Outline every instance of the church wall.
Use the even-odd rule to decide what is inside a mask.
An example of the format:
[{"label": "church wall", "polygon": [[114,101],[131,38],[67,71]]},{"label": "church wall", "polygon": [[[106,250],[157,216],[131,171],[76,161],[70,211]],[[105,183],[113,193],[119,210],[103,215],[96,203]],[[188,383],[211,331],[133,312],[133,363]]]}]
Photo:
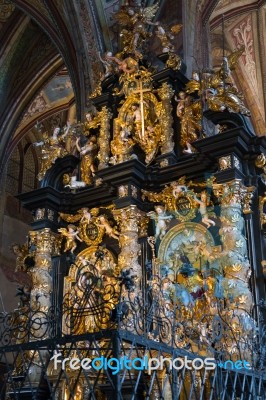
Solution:
[{"label": "church wall", "polygon": [[[29,213],[24,209],[20,211],[19,201],[12,196],[8,195],[6,197],[6,209],[3,217],[2,230],[2,238],[0,252],[0,292],[3,298],[5,311],[10,311],[17,307],[18,299],[16,296],[16,290],[19,285],[25,284],[27,280],[22,272],[15,272],[16,257],[11,251],[10,247],[13,243],[24,244],[26,240],[26,237],[30,228],[28,224],[23,221],[29,221]],[[0,298],[0,310],[2,311],[3,306]]]}]

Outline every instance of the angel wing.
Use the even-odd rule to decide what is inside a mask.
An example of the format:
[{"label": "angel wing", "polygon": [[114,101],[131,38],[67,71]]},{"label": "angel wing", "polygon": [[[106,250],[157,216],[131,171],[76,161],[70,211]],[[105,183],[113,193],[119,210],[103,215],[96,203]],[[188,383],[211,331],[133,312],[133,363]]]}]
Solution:
[{"label": "angel wing", "polygon": [[201,116],[202,106],[200,101],[198,100],[194,102],[193,102],[191,106],[193,110],[193,115],[194,113],[195,118],[199,118],[200,120]]},{"label": "angel wing", "polygon": [[177,182],[179,186],[180,185],[185,185],[186,183],[186,176],[183,176],[179,178]]},{"label": "angel wing", "polygon": [[151,211],[147,213],[147,216],[150,217],[150,218],[155,220],[156,222],[158,220],[158,216],[157,215],[154,211]]},{"label": "angel wing", "polygon": [[157,202],[160,202],[163,198],[163,197],[162,193],[158,193],[146,191],[147,190],[142,190],[142,197],[143,201],[144,201],[146,197],[149,201]]},{"label": "angel wing", "polygon": [[190,94],[195,92],[200,91],[201,82],[194,79],[191,80],[186,84],[185,91]]},{"label": "angel wing", "polygon": [[170,196],[170,197],[172,196],[173,188],[171,184],[169,185],[167,185],[160,194],[160,200],[158,201],[162,201],[165,197]]},{"label": "angel wing", "polygon": [[130,16],[126,11],[127,10],[121,10],[116,13],[112,15],[112,18],[122,26],[133,26],[133,22]]},{"label": "angel wing", "polygon": [[64,236],[68,236],[68,230],[65,228],[59,228],[58,231],[59,232]]},{"label": "angel wing", "polygon": [[96,217],[97,216],[99,212],[99,208],[94,207],[94,208],[91,209],[90,212],[93,217]]},{"label": "angel wing", "polygon": [[170,29],[171,32],[176,35],[177,34],[181,31],[183,25],[181,24],[175,24],[177,25],[173,25]]},{"label": "angel wing", "polygon": [[61,219],[67,222],[76,222],[80,220],[83,214],[82,210],[78,210],[77,214],[73,215],[74,214],[59,213]]},{"label": "angel wing", "polygon": [[159,8],[159,4],[157,3],[149,7],[144,8],[143,12],[142,12],[144,19],[149,21],[150,20],[154,17]]},{"label": "angel wing", "polygon": [[230,70],[234,70],[237,64],[238,60],[243,53],[245,49],[245,48],[244,44],[243,46],[236,50],[227,57],[228,63]]}]

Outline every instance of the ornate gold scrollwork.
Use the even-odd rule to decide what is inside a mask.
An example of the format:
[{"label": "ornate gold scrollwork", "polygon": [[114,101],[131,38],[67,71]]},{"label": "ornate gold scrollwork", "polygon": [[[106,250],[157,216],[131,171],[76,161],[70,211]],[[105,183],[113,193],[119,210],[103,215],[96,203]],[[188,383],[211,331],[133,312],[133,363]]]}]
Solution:
[{"label": "ornate gold scrollwork", "polygon": [[103,227],[99,226],[98,222],[99,218],[97,217],[92,217],[91,221],[89,223],[87,222],[81,224],[81,229],[80,234],[85,243],[89,246],[93,245],[97,245],[101,243],[102,242],[105,231]]},{"label": "ornate gold scrollwork", "polygon": [[102,241],[105,234],[115,239],[118,239],[119,233],[112,225],[105,214],[108,214],[109,210],[115,207],[112,205],[110,206],[101,208],[93,208],[89,210],[88,208],[83,208],[78,210],[77,214],[68,214],[60,213],[60,216],[64,221],[73,223],[75,222],[79,222],[79,234],[81,239],[89,246],[95,245],[99,245]]},{"label": "ornate gold scrollwork", "polygon": [[178,181],[170,184],[165,187],[162,192],[158,193],[142,190],[143,198],[147,197],[149,201],[157,202],[161,202],[165,204],[166,210],[172,213],[182,222],[188,221],[195,218],[197,212],[198,206],[197,202],[195,200],[195,195],[194,191],[189,189],[184,185],[185,181],[185,177],[181,177]]},{"label": "ornate gold scrollwork", "polygon": [[259,197],[259,207],[260,217],[260,221],[261,229],[263,229],[266,225],[266,213],[264,211],[264,207],[266,203],[266,191],[264,194],[264,197],[262,196]]}]

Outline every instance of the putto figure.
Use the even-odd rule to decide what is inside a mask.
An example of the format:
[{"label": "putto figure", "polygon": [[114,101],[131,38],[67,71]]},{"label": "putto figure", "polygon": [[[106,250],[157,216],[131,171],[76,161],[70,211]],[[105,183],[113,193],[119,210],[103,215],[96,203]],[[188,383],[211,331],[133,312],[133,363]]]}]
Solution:
[{"label": "putto figure", "polygon": [[155,236],[156,240],[158,238],[162,239],[166,232],[168,225],[167,223],[174,217],[170,215],[167,215],[165,211],[165,207],[161,205],[157,205],[159,206],[155,206],[155,211],[156,212],[152,211],[146,214],[150,217],[150,218],[155,220],[156,228],[155,232]]},{"label": "putto figure", "polygon": [[105,230],[105,232],[108,236],[118,240],[119,238],[119,233],[115,228],[111,226],[106,216],[102,215],[100,216],[99,217],[99,221],[98,226],[104,228]]},{"label": "putto figure", "polygon": [[77,244],[76,240],[78,240],[82,243],[82,239],[78,236],[79,230],[75,225],[69,224],[67,228],[62,228],[58,229],[58,233],[59,231],[65,238],[66,236],[66,241],[64,249],[64,252],[71,251],[69,252],[73,253],[77,246]]},{"label": "putto figure", "polygon": [[199,209],[202,219],[202,223],[206,225],[207,227],[208,228],[215,225],[215,222],[208,217],[207,207],[208,201],[207,191],[202,191],[200,196],[200,200],[197,196],[194,196],[194,200],[199,204]]}]

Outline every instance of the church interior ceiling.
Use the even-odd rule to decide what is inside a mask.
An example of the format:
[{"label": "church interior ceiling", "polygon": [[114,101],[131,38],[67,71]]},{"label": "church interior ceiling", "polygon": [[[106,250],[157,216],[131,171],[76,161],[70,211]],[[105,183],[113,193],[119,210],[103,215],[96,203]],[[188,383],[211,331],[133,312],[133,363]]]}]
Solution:
[{"label": "church interior ceiling", "polygon": [[[12,99],[15,95],[14,86],[22,95],[19,108],[15,113],[16,118],[11,127],[7,121],[2,123],[6,137],[0,136],[5,149],[11,137],[19,139],[26,133],[26,125],[30,129],[33,125],[33,121],[46,118],[64,108],[68,108],[75,99],[79,119],[83,110],[89,106],[87,96],[94,88],[94,84],[102,68],[98,52],[111,51],[116,52],[119,39],[119,30],[111,16],[119,7],[119,0],[85,1],[76,2],[25,0],[3,0],[0,4],[0,21],[2,49],[0,79],[1,91],[4,95],[3,117],[5,121],[14,110]],[[212,65],[219,65],[224,45],[226,51],[230,52],[244,43],[245,49],[235,75],[236,83],[243,92],[252,111],[255,127],[258,134],[262,134],[265,121],[264,95],[265,87],[265,70],[257,53],[265,54],[266,50],[262,39],[264,26],[259,26],[255,14],[259,9],[261,25],[265,11],[264,1],[240,0],[229,1],[225,0],[216,1],[200,0],[189,5],[197,10],[197,18],[203,19],[203,24],[209,23],[211,33]],[[165,23],[171,24],[173,20],[182,22],[181,7],[176,7],[174,1],[159,1],[160,6],[156,17]],[[224,37],[222,31],[222,14],[224,18]],[[177,45],[182,56],[182,42]],[[153,1],[146,1],[145,5],[151,5]],[[182,34],[177,40],[182,41]],[[197,57],[195,62],[201,64]],[[63,90],[62,85],[68,86]],[[67,16],[71,14],[72,20]],[[37,44],[41,44],[41,48]]]}]

